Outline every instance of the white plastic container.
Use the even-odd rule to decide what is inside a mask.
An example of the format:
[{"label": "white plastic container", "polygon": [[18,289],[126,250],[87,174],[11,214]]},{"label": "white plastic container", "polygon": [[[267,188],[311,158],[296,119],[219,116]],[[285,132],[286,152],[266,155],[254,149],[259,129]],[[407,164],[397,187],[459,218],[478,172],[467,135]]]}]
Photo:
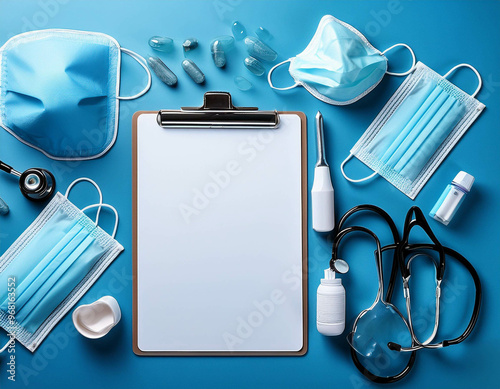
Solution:
[{"label": "white plastic container", "polygon": [[111,296],[105,296],[91,304],[86,305],[82,305],[76,308],[72,315],[73,322],[79,333],[88,338],[95,339],[105,336],[121,319],[121,311],[117,300]]},{"label": "white plastic container", "polygon": [[330,269],[325,269],[325,278],[321,279],[321,283],[317,290],[317,328],[320,333],[326,336],[336,336],[342,334],[345,328],[345,290],[340,279],[335,279],[335,273]]}]

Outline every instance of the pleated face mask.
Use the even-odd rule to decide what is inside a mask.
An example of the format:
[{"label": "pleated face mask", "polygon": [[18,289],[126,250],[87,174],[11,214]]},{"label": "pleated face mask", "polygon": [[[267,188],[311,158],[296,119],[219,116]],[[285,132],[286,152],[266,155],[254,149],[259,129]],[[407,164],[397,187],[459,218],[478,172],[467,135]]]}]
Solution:
[{"label": "pleated face mask", "polygon": [[[123,247],[114,239],[118,223],[118,214],[112,206],[102,203],[102,195],[99,203],[88,206],[81,210],[71,203],[67,197],[72,186],[79,181],[90,181],[100,191],[95,183],[88,179],[79,179],[72,183],[65,196],[58,192],[31,225],[7,250],[0,259],[0,326],[9,334],[10,340],[0,351],[4,351],[15,339],[33,352],[45,338],[52,329],[94,283],[115,258],[123,251]],[[110,209],[114,212],[116,219],[115,227],[111,236],[97,226],[100,211],[102,207]],[[93,221],[83,213],[90,208],[98,208],[96,222]]]},{"label": "pleated face mask", "polygon": [[[352,149],[349,156],[341,163],[341,171],[345,178],[352,182],[361,182],[379,174],[413,200],[430,177],[483,110],[486,107],[475,98],[482,85],[481,77],[475,68],[467,64],[460,64],[451,69],[445,76],[441,76],[431,69],[419,62],[410,76],[405,80]],[[473,70],[478,78],[480,84],[471,97],[446,79],[452,72],[461,67],[467,67]],[[362,179],[349,179],[344,170],[344,165],[353,155],[376,173]]]},{"label": "pleated face mask", "polygon": [[[110,149],[116,140],[119,115],[119,100],[135,99],[148,91],[151,83],[151,75],[143,58],[137,54],[121,47],[115,39],[105,34],[70,30],[55,30],[51,29],[24,33],[10,38],[0,50],[0,125],[22,142],[42,152],[50,158],[61,160],[82,160],[100,157]],[[121,56],[122,52],[131,56],[145,69],[148,75],[147,86],[139,93],[134,96],[119,96]]]},{"label": "pleated face mask", "polygon": [[[403,73],[395,73],[386,71],[388,61],[384,54],[393,48],[400,46],[406,47],[411,53],[413,60],[412,69],[415,64],[415,56],[410,47],[405,44],[397,44],[381,52],[372,46],[364,36],[352,26],[337,19],[330,15],[325,15],[321,20],[314,36],[305,50],[296,56],[274,66],[269,72],[268,81],[271,88],[279,90],[288,90],[301,85],[315,97],[324,102],[335,105],[345,105],[353,103],[367,94],[379,84],[385,74],[403,76],[409,74],[411,70]],[[274,69],[290,61],[289,72],[295,81],[293,86],[280,88],[273,85],[271,77]]]}]

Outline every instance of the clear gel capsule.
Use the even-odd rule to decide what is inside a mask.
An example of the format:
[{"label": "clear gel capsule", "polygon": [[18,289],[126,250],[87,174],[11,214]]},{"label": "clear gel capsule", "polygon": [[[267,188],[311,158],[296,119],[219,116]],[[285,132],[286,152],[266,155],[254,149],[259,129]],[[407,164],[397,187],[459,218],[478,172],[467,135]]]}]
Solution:
[{"label": "clear gel capsule", "polygon": [[154,36],[150,38],[148,42],[150,47],[157,51],[165,52],[169,52],[173,50],[174,46],[174,44],[173,39],[166,37],[156,36]]},{"label": "clear gel capsule", "polygon": [[271,62],[277,59],[277,54],[275,51],[255,37],[246,37],[244,41],[248,52],[252,56],[256,58],[261,60]]},{"label": "clear gel capsule", "polygon": [[234,78],[234,82],[236,86],[239,90],[246,91],[250,90],[252,87],[253,86],[251,82],[245,78],[241,76],[238,76]]},{"label": "clear gel capsule", "polygon": [[272,36],[268,30],[262,27],[258,27],[255,32],[255,33],[259,39],[263,41],[267,41],[271,40]]},{"label": "clear gel capsule", "polygon": [[195,49],[198,47],[198,40],[195,38],[187,38],[183,43],[183,45],[182,45],[185,52]]},{"label": "clear gel capsule", "polygon": [[192,60],[188,59],[184,59],[182,62],[182,66],[185,71],[193,80],[195,82],[198,84],[204,83],[205,79],[205,75]]},{"label": "clear gel capsule", "polygon": [[253,57],[250,56],[245,58],[244,63],[247,69],[254,74],[258,76],[262,76],[265,72],[265,68],[264,67],[260,61]]},{"label": "clear gel capsule", "polygon": [[234,47],[235,42],[234,37],[227,35],[223,35],[225,36],[220,36],[211,41],[211,46],[217,41],[221,43],[222,48],[226,53],[232,50]]},{"label": "clear gel capsule", "polygon": [[238,21],[234,21],[232,25],[232,31],[233,35],[236,40],[243,40],[247,35],[246,29],[242,23]]},{"label": "clear gel capsule", "polygon": [[9,213],[9,208],[7,204],[0,198],[0,215],[5,215]]},{"label": "clear gel capsule", "polygon": [[211,46],[211,50],[214,63],[216,67],[221,68],[225,66],[226,62],[226,56],[224,51],[220,42],[216,40]]},{"label": "clear gel capsule", "polygon": [[162,82],[169,86],[173,86],[176,85],[178,80],[175,74],[157,57],[149,57],[148,62],[149,66]]}]

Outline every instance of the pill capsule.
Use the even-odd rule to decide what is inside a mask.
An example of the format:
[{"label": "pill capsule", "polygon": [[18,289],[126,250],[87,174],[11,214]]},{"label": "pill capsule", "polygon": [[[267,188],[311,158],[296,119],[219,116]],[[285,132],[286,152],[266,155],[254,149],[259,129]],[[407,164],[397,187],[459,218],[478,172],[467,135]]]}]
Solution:
[{"label": "pill capsule", "polygon": [[234,82],[237,88],[243,91],[247,91],[251,89],[253,85],[252,84],[250,81],[245,78],[241,76],[238,76],[234,78]]},{"label": "pill capsule", "polygon": [[246,37],[244,41],[248,52],[251,56],[261,60],[271,62],[277,59],[277,53],[267,45],[258,39],[254,37]]},{"label": "pill capsule", "polygon": [[162,82],[169,86],[173,86],[176,85],[178,80],[175,74],[157,57],[149,57],[148,62],[149,66]]},{"label": "pill capsule", "polygon": [[268,30],[262,27],[258,27],[255,32],[255,33],[260,40],[263,41],[269,41],[272,37],[272,36]]},{"label": "pill capsule", "polygon": [[185,71],[193,80],[195,82],[198,84],[204,83],[205,79],[205,75],[192,60],[188,59],[184,59],[182,62],[182,66]]},{"label": "pill capsule", "polygon": [[7,204],[0,198],[0,215],[5,215],[9,213],[9,208]]},{"label": "pill capsule", "polygon": [[187,38],[183,43],[183,45],[182,45],[185,52],[195,49],[198,47],[198,40],[195,38]]},{"label": "pill capsule", "polygon": [[232,31],[233,35],[236,40],[240,40],[244,39],[247,35],[246,29],[242,23],[238,21],[234,21],[232,25]]},{"label": "pill capsule", "polygon": [[224,35],[216,38],[211,42],[211,46],[213,45],[215,41],[219,41],[223,50],[227,53],[227,52],[231,51],[234,47],[235,41],[234,37],[228,35]]},{"label": "pill capsule", "polygon": [[249,71],[258,76],[262,76],[265,72],[265,68],[264,67],[260,61],[253,57],[250,56],[245,58],[244,63],[244,64]]},{"label": "pill capsule", "polygon": [[220,42],[216,40],[211,46],[211,50],[214,63],[216,67],[221,68],[225,66],[226,62],[226,56],[224,51]]},{"label": "pill capsule", "polygon": [[166,37],[156,36],[154,36],[150,38],[148,42],[150,47],[157,51],[165,52],[169,52],[173,50],[174,46],[174,44],[173,39]]}]

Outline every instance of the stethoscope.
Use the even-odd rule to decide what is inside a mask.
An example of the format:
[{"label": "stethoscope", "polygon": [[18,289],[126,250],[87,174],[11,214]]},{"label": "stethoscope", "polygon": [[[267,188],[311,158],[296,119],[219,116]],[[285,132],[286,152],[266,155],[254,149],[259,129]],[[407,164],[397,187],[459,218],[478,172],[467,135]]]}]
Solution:
[{"label": "stethoscope", "polygon": [[45,169],[39,168],[31,168],[21,173],[10,166],[1,161],[0,162],[0,169],[19,178],[19,185],[21,193],[28,199],[34,201],[42,201],[47,199],[55,193],[56,182],[52,173]]},{"label": "stethoscope", "polygon": [[[433,349],[441,348],[460,343],[470,335],[477,321],[480,309],[482,294],[481,284],[477,272],[467,259],[457,252],[447,247],[442,246],[435,236],[427,222],[420,208],[413,206],[408,212],[405,219],[403,237],[400,241],[398,230],[392,218],[382,209],[373,205],[359,205],[346,212],[339,221],[336,234],[333,243],[330,267],[333,271],[343,274],[347,272],[349,268],[347,262],[337,257],[340,243],[345,236],[353,232],[363,232],[373,237],[377,243],[376,256],[381,258],[383,252],[393,250],[394,254],[391,272],[385,300],[390,303],[394,289],[398,268],[402,276],[404,295],[408,319],[402,317],[410,331],[412,342],[411,347],[403,347],[398,343],[390,342],[386,345],[389,349],[400,352],[412,352],[405,368],[398,374],[387,377],[377,376],[363,366],[355,349],[351,345],[351,356],[355,365],[366,377],[375,382],[382,383],[390,383],[395,382],[405,377],[414,365],[416,355],[416,351],[424,348]],[[475,287],[475,300],[472,314],[468,326],[461,335],[455,338],[435,343],[431,343],[436,335],[439,325],[441,286],[444,275],[446,256],[453,258],[466,268],[472,277]],[[415,334],[411,314],[410,282],[412,262],[419,257],[427,257],[433,261],[436,272],[436,296],[435,321],[432,334],[422,343]],[[370,211],[380,216],[388,223],[395,243],[381,247],[378,237],[371,230],[360,226],[344,227],[346,220],[352,215],[362,211]],[[433,243],[409,244],[410,230],[416,226],[421,227]],[[439,257],[439,262],[426,253],[430,251],[436,251]]]}]

